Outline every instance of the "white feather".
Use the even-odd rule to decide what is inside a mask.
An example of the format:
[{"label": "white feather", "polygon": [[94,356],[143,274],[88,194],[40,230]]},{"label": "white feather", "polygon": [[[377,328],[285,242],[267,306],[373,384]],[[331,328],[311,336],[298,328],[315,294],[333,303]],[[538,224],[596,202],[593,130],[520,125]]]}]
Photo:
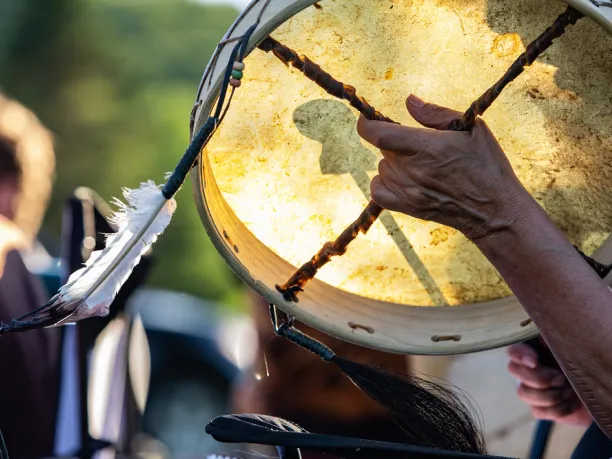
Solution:
[{"label": "white feather", "polygon": [[166,200],[158,187],[151,181],[141,183],[140,189],[124,189],[123,194],[127,205],[118,200],[114,202],[119,208],[111,220],[118,228],[117,233],[108,235],[105,250],[93,252],[84,267],[71,275],[66,285],[61,288],[53,305],[62,310],[68,308],[73,309],[72,315],[60,323],[72,322],[88,317],[108,315],[109,307],[116,295],[142,257],[151,247],[170,222],[176,207],[174,199]]}]

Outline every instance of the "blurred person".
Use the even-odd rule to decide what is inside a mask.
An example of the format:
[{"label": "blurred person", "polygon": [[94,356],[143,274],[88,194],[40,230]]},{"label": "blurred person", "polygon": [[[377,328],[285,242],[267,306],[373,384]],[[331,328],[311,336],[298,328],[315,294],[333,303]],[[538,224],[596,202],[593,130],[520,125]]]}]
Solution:
[{"label": "blurred person", "polygon": [[[404,442],[406,438],[404,433],[389,416],[388,412],[358,389],[336,366],[322,363],[320,358],[274,334],[270,319],[268,302],[253,292],[250,306],[257,330],[259,351],[255,368],[245,371],[233,389],[232,412],[266,414],[286,419],[298,424],[307,430],[319,433],[350,436],[382,441]],[[297,328],[329,347],[338,355],[356,362],[378,366],[397,374],[406,374],[409,368],[407,356],[385,353],[358,346],[331,337],[299,322]],[[304,459],[319,457],[315,452],[304,452]]]},{"label": "blurred person", "polygon": [[[27,267],[28,254],[36,247],[36,238],[50,195],[55,162],[51,136],[31,112],[16,102],[0,95],[0,321],[7,322],[28,312],[43,304],[49,297],[39,280]],[[21,333],[12,333],[0,337],[0,427],[12,459],[32,459],[50,455],[53,451],[58,393],[60,334],[59,329],[45,329]]]},{"label": "blurred person", "polygon": [[[587,430],[571,459],[587,458],[596,459],[607,459],[612,456],[612,443],[608,438],[594,422],[593,418],[572,387],[569,381],[554,359],[544,359],[529,345],[522,343],[508,347],[509,360],[508,371],[520,382],[516,393],[531,409],[532,416],[537,419],[554,421],[559,424],[583,427]],[[540,338],[541,343],[546,346],[544,341]]]}]

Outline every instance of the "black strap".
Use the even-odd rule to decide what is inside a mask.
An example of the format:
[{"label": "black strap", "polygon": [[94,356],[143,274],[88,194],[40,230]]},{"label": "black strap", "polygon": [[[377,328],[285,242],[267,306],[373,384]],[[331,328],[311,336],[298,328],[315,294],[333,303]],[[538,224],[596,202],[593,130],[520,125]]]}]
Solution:
[{"label": "black strap", "polygon": [[606,265],[599,262],[593,259],[585,254],[576,247],[576,249],[581,256],[598,275],[602,279],[606,277],[612,270],[612,265]]}]

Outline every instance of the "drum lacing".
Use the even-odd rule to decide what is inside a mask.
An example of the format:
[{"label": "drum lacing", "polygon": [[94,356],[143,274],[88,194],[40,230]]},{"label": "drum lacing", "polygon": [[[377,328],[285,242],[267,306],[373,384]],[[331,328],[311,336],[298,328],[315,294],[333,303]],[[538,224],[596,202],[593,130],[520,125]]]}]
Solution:
[{"label": "drum lacing", "polygon": [[[574,24],[585,15],[569,6],[538,38],[528,45],[525,52],[520,55],[500,80],[475,101],[471,105],[461,118],[453,121],[449,126],[449,130],[462,131],[470,131],[478,116],[483,114],[493,103],[505,87],[523,72],[526,66],[530,65],[552,44],[553,40],[563,35],[567,26]],[[331,95],[347,101],[368,119],[390,122],[394,121],[378,112],[364,99],[357,95],[356,89],[335,79],[307,57],[300,54],[269,36],[258,46],[261,50],[272,53],[286,65],[290,64]],[[371,201],[358,219],[354,222],[333,242],[328,242],[284,284],[275,286],[286,301],[298,302],[297,295],[303,288],[332,257],[343,255],[346,251],[348,246],[361,231],[364,235],[384,210]],[[581,253],[590,266],[597,270],[598,263]]]}]

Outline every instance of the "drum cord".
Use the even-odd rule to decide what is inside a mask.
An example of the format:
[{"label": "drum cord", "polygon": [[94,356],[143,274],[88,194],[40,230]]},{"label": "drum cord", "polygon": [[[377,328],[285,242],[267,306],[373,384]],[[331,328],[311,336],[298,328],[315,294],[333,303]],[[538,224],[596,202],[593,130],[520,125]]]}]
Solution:
[{"label": "drum cord", "polygon": [[[573,25],[585,15],[569,6],[565,12],[558,16],[551,26],[527,46],[526,50],[520,55],[500,79],[471,105],[462,117],[451,122],[448,129],[456,131],[470,131],[478,116],[482,115],[493,103],[507,85],[515,79],[545,51],[552,45],[553,40],[563,35],[569,25]],[[396,123],[392,120],[373,108],[363,97],[358,96],[355,88],[337,80],[306,56],[300,54],[271,37],[267,37],[259,46],[262,51],[270,52],[286,65],[294,67],[332,96],[345,100],[368,119]],[[304,291],[304,287],[333,256],[340,256],[345,253],[350,243],[361,233],[365,234],[384,210],[371,200],[359,217],[333,242],[328,242],[306,263],[301,266],[284,285],[275,285],[286,301],[298,302],[297,293]],[[602,265],[579,251],[588,264],[599,273],[606,269],[606,274],[612,270],[612,266]]]}]

